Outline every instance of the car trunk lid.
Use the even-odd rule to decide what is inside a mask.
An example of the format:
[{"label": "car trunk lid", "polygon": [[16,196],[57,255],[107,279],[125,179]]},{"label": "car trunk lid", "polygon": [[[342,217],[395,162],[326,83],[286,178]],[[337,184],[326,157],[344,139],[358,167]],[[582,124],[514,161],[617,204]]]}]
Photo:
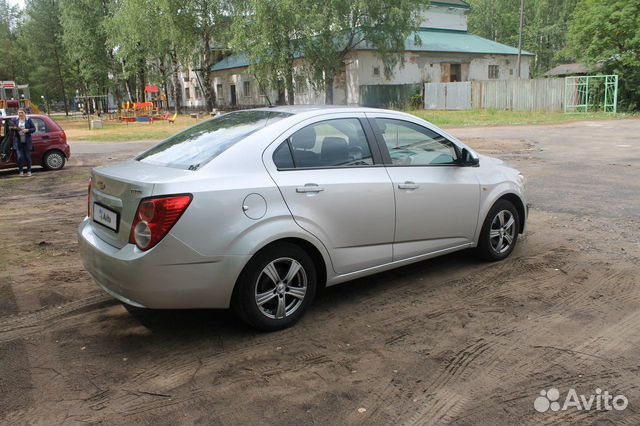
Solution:
[{"label": "car trunk lid", "polygon": [[107,243],[119,248],[124,247],[128,242],[134,217],[141,199],[154,195],[154,188],[156,184],[186,177],[194,172],[158,166],[132,160],[127,162],[109,166],[95,168],[92,173],[92,182],[89,202],[90,202],[93,225],[96,234]]}]

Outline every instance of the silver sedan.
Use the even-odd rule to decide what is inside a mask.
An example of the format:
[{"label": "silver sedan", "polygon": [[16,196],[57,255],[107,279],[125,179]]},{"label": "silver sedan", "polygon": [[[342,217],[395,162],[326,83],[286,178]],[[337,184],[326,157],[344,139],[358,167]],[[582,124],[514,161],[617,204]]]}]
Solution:
[{"label": "silver sedan", "polygon": [[133,160],[93,169],[89,190],[87,217],[79,227],[79,243],[85,267],[103,289],[128,305],[145,308],[233,308],[244,321],[257,328],[269,330],[283,329],[298,320],[312,301],[317,289],[459,250],[473,248],[486,260],[503,260],[515,249],[519,234],[524,232],[528,213],[524,177],[498,159],[480,156],[453,136],[416,117],[399,112],[366,108],[276,107],[230,113],[192,127],[156,145]]}]

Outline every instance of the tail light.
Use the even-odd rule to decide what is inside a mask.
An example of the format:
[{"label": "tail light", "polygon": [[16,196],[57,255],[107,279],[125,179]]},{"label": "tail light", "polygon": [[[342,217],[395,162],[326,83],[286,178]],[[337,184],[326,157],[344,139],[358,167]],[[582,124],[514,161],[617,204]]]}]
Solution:
[{"label": "tail light", "polygon": [[90,204],[91,200],[92,180],[90,177],[88,187],[87,206],[87,217],[91,217],[91,206]]},{"label": "tail light", "polygon": [[145,251],[150,249],[160,242],[175,224],[186,210],[192,200],[192,194],[184,194],[186,195],[167,196],[143,199],[139,205],[133,223],[129,242],[136,245],[139,249]]}]

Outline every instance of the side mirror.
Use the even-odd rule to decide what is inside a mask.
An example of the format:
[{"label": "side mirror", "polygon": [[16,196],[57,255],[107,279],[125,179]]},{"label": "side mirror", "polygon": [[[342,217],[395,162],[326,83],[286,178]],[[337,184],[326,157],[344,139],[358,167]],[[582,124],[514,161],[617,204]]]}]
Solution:
[{"label": "side mirror", "polygon": [[477,167],[479,164],[479,157],[474,153],[470,151],[466,148],[463,148],[461,154],[461,161],[463,165],[468,166],[472,166]]}]

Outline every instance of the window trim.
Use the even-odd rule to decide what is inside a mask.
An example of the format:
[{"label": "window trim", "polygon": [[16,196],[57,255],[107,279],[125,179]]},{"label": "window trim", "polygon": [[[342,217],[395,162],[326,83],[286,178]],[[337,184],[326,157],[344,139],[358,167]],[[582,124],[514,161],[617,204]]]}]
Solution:
[{"label": "window trim", "polygon": [[[499,64],[489,64],[488,67],[488,72],[487,76],[489,80],[498,80],[499,78],[500,72],[500,68]],[[491,77],[491,71],[492,67],[496,67],[494,69],[496,70],[495,77]]]},{"label": "window trim", "polygon": [[[375,135],[379,150],[381,151],[385,167],[457,167],[468,167],[461,161],[462,155],[462,148],[453,141],[435,130],[418,123],[399,117],[380,116],[374,115],[368,115],[367,118],[372,128]],[[375,121],[377,119],[382,119],[393,120],[411,124],[428,130],[435,133],[450,143],[451,143],[456,154],[456,160],[452,163],[436,164],[402,165],[393,163],[390,153],[383,136],[382,132]]]},{"label": "window trim", "polygon": [[[369,122],[366,117],[352,116],[339,117],[327,118],[307,124],[290,133],[285,139],[275,143],[275,147],[271,153],[271,161],[273,165],[278,172],[293,171],[323,170],[346,169],[356,169],[378,167],[385,167],[384,160],[379,150],[378,142]],[[290,139],[296,133],[310,126],[314,126],[327,121],[344,120],[346,119],[355,119],[359,121],[362,127],[365,136],[365,140],[370,150],[373,164],[369,165],[324,166],[310,167],[296,167]],[[293,168],[281,168],[276,165],[274,158],[275,152],[283,143],[287,143],[294,166]]]},{"label": "window trim", "polygon": [[[51,133],[51,131],[47,122],[45,119],[37,117],[30,117],[36,127],[36,131],[33,135],[41,135]],[[44,131],[42,132],[38,132],[37,129],[38,127],[34,121],[38,120],[43,123],[44,127]]]},{"label": "window trim", "polygon": [[[242,84],[243,92],[243,98],[250,98],[252,97],[251,90],[251,81],[249,80],[243,80]],[[247,88],[247,84],[248,86],[248,90],[246,90]]]}]

